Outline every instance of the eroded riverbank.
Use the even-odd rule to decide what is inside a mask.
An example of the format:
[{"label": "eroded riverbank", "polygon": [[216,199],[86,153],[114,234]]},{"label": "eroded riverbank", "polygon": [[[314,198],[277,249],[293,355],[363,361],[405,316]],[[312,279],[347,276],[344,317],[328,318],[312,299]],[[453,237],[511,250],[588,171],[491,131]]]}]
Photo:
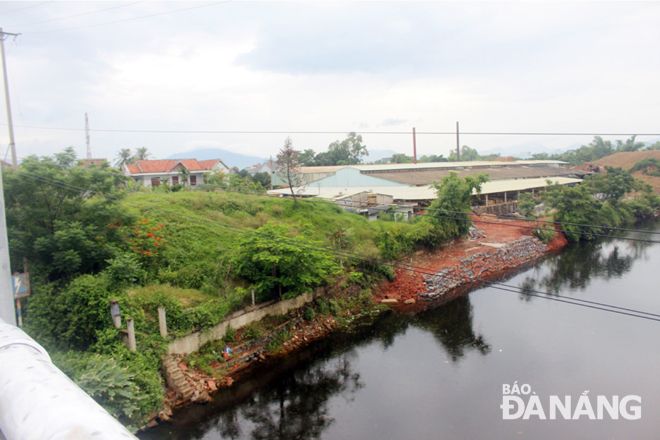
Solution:
[{"label": "eroded riverbank", "polygon": [[[167,361],[176,364],[191,391],[186,396],[169,389],[167,408],[185,405],[192,402],[205,403],[211,400],[213,395],[223,388],[230,387],[242,377],[275,359],[286,357],[337,330],[349,328],[356,319],[379,314],[386,309],[379,303],[386,299],[404,303],[407,313],[415,313],[457,297],[478,286],[473,281],[478,278],[480,283],[498,278],[527,265],[564,246],[567,242],[560,233],[548,246],[532,237],[528,223],[506,221],[507,226],[488,224],[477,232],[475,239],[464,238],[455,241],[444,249],[431,253],[418,253],[409,261],[424,270],[416,271],[397,269],[394,282],[383,283],[366,295],[354,286],[345,290],[340,283],[328,288],[323,301],[331,310],[325,310],[321,307],[304,307],[264,321],[264,333],[254,337],[251,329],[238,329],[232,340],[212,343],[190,356],[174,356]],[[171,412],[166,410],[150,423],[150,427],[169,419]],[[227,359],[223,358],[222,352],[228,346],[233,354]]]}]

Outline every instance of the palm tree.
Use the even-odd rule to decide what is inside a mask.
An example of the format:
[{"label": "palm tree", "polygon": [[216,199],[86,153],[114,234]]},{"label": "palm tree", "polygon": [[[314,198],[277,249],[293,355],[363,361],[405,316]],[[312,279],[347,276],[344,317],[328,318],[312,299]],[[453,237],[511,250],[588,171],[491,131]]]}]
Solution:
[{"label": "palm tree", "polygon": [[134,157],[135,160],[147,160],[150,155],[151,155],[146,147],[139,147],[141,148],[137,148]]},{"label": "palm tree", "polygon": [[121,149],[118,153],[118,158],[115,164],[116,167],[120,169],[122,168],[124,164],[130,164],[132,161],[132,157],[131,150],[127,148],[123,148],[125,149]]}]

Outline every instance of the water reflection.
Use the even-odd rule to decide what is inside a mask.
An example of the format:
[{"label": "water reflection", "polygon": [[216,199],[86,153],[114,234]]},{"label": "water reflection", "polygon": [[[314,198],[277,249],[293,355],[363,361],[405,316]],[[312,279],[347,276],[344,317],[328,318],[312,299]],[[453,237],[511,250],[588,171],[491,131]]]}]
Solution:
[{"label": "water reflection", "polygon": [[[319,438],[321,434],[334,420],[328,416],[327,405],[329,398],[335,395],[342,395],[348,399],[363,386],[359,380],[359,375],[353,372],[348,358],[344,357],[325,364],[320,365],[286,376],[275,385],[255,395],[241,408],[242,416],[253,424],[249,438],[258,439],[308,439]],[[235,433],[240,435],[240,426],[236,425]]]},{"label": "water reflection", "polygon": [[476,350],[484,355],[491,351],[483,336],[475,333],[472,324],[472,309],[470,298],[466,295],[437,308],[409,317],[390,312],[380,315],[376,320],[367,322],[350,333],[340,333],[333,336],[265,371],[257,372],[253,377],[219,393],[209,407],[194,406],[178,411],[172,424],[164,424],[139,436],[144,439],[168,438],[189,439],[317,439],[334,421],[328,409],[330,400],[339,397],[350,402],[364,385],[352,364],[358,348],[376,342],[386,349],[392,345],[397,337],[411,328],[418,328],[429,332],[455,363],[470,350]]},{"label": "water reflection", "polygon": [[548,269],[545,275],[534,273],[524,279],[520,286],[522,292],[521,299],[528,300],[532,297],[528,296],[537,288],[553,294],[558,294],[567,290],[585,290],[593,280],[600,279],[609,280],[613,278],[620,278],[631,270],[635,261],[639,259],[648,258],[647,252],[652,243],[616,241],[613,245],[611,240],[606,241],[577,243],[566,248],[558,255],[550,256],[545,263]]},{"label": "water reflection", "polygon": [[[570,430],[559,424],[527,421],[522,426],[503,423],[498,409],[501,402],[501,384],[518,379],[538,384],[558,384],[551,390],[595,389],[612,389],[612,394],[635,392],[653,383],[647,379],[657,360],[651,352],[641,350],[646,344],[645,335],[652,334],[641,320],[626,321],[626,328],[613,328],[609,314],[569,315],[588,317],[589,321],[579,325],[567,317],[561,325],[554,325],[557,310],[537,304],[526,304],[509,295],[467,294],[410,317],[389,311],[347,333],[337,333],[285,359],[271,364],[231,387],[220,391],[213,403],[205,406],[198,405],[177,411],[172,421],[139,436],[143,439],[249,439],[386,438],[431,438],[440,432],[444,438],[510,438],[521,430],[531,438],[576,438],[580,437],[601,438],[620,425],[571,424]],[[598,295],[607,300],[619,297],[619,289],[607,289],[608,283],[594,281],[633,278],[649,273],[649,285],[653,284],[653,260],[643,266],[638,259],[658,259],[660,254],[647,243],[608,240],[574,245],[525,272],[521,297],[527,299],[540,291],[566,294],[571,288],[576,298]],[[648,295],[640,307],[652,307],[655,295]],[[629,362],[645,355],[648,362]],[[620,378],[625,376],[629,381],[617,388]],[[626,425],[620,431],[629,434],[631,427]],[[658,408],[647,400],[650,412]],[[635,438],[659,438],[651,435],[640,435]],[[491,344],[500,349],[491,351]]]},{"label": "water reflection", "polygon": [[484,355],[490,352],[490,347],[485,341],[483,335],[476,335],[473,328],[473,318],[470,297],[466,295],[458,298],[436,309],[420,314],[413,324],[418,327],[431,332],[436,339],[454,362],[465,355],[466,350],[476,349]]}]

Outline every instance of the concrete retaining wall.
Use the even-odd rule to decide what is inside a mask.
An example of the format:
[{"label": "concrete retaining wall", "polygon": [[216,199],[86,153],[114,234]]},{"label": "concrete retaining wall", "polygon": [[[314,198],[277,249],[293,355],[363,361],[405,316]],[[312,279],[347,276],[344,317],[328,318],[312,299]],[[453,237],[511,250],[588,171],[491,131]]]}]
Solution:
[{"label": "concrete retaining wall", "polygon": [[518,200],[510,202],[492,205],[484,206],[479,206],[475,211],[479,214],[489,213],[487,214],[503,215],[513,213],[517,210],[518,204]]},{"label": "concrete retaining wall", "polygon": [[227,316],[225,320],[219,323],[211,329],[200,332],[196,332],[170,342],[168,346],[168,350],[169,354],[188,354],[197,351],[207,342],[220,339],[224,336],[229,325],[234,329],[240,328],[253,322],[258,321],[269,315],[279,315],[284,314],[293,309],[299,308],[323,294],[323,290],[320,289],[313,293],[305,293],[295,298],[282,301],[271,301],[233,313]]}]

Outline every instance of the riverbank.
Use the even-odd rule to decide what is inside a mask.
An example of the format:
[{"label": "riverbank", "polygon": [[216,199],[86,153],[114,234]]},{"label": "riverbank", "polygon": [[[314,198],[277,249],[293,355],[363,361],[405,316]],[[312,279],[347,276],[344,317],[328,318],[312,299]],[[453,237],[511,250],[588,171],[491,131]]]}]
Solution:
[{"label": "riverbank", "polygon": [[474,216],[474,221],[478,228],[472,238],[459,238],[442,250],[431,253],[418,252],[405,263],[424,270],[396,269],[396,276],[395,280],[382,286],[376,299],[381,302],[406,306],[413,309],[418,302],[454,298],[461,288],[474,283],[477,278],[480,283],[487,282],[535,261],[552,252],[557,252],[569,243],[559,231],[546,245],[532,235],[535,223]]},{"label": "riverbank", "polygon": [[[302,348],[338,329],[349,327],[358,318],[378,314],[387,309],[386,303],[413,313],[428,308],[428,304],[448,301],[465,292],[465,287],[473,284],[475,278],[486,282],[538,260],[549,253],[560,249],[568,243],[559,232],[551,242],[544,244],[532,236],[532,229],[529,222],[487,219],[488,223],[478,224],[481,218],[475,217],[478,227],[472,238],[457,239],[441,250],[432,253],[418,252],[405,262],[422,270],[396,269],[396,279],[365,290],[353,285],[346,289],[341,281],[327,288],[324,296],[307,305],[283,315],[271,317],[237,330],[224,339],[208,343],[200,351],[187,356],[173,354],[166,362],[176,365],[191,391],[186,396],[169,388],[166,409],[157,416],[160,421],[168,420],[171,413],[169,409],[193,402],[206,403],[221,388],[230,387],[245,374]],[[226,359],[222,353],[228,346],[231,353]],[[157,422],[155,416],[148,426],[153,427]]]}]

